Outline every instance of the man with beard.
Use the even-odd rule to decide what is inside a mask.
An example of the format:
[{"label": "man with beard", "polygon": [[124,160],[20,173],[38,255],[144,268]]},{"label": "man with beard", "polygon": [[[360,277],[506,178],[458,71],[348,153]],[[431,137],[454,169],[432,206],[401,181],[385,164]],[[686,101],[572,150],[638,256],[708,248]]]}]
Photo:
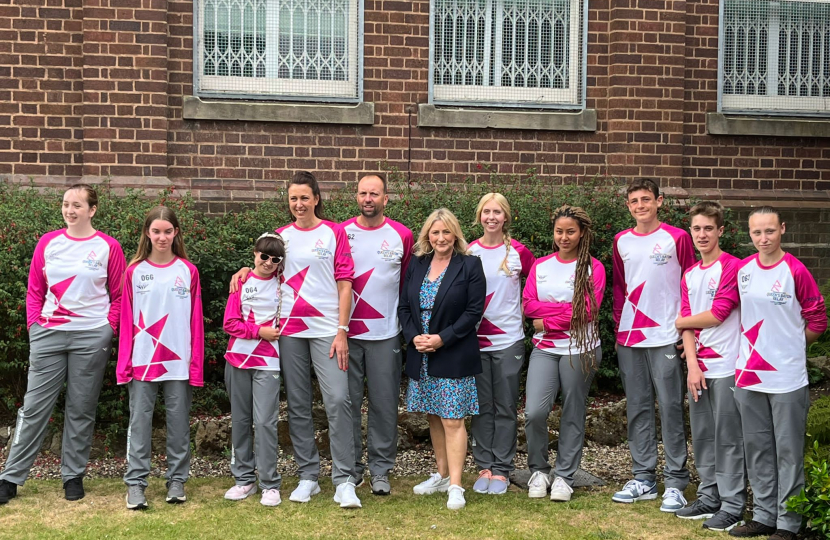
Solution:
[{"label": "man with beard", "polygon": [[401,281],[409,262],[413,246],[413,233],[403,225],[384,216],[384,209],[388,201],[386,179],[376,174],[367,174],[359,180],[356,197],[361,214],[342,224],[350,243],[355,265],[352,310],[348,331],[349,345],[349,388],[353,414],[357,483],[358,488],[363,482],[363,476],[366,465],[362,462],[363,448],[361,429],[361,412],[365,379],[368,390],[368,466],[371,476],[370,485],[374,495],[388,495],[391,490],[388,476],[395,463],[397,448],[397,420],[402,362],[400,328],[397,313]]}]

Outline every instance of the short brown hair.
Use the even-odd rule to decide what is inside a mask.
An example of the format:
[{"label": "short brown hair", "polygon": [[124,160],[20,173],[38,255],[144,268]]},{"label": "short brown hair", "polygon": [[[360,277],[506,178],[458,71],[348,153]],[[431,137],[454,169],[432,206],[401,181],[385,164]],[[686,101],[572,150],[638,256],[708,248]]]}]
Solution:
[{"label": "short brown hair", "polygon": [[750,218],[754,215],[759,214],[775,214],[778,220],[780,226],[783,222],[779,211],[773,207],[768,205],[764,205],[753,209],[749,214],[748,218]]},{"label": "short brown hair", "polygon": [[626,193],[626,200],[631,193],[642,190],[650,191],[656,199],[660,196],[659,187],[654,180],[646,178],[640,178],[627,186]]},{"label": "short brown hair", "polygon": [[385,174],[381,173],[368,172],[360,175],[358,182],[358,185],[362,179],[369,177],[375,177],[381,180],[383,187],[384,194],[388,193],[387,192],[387,179]]},{"label": "short brown hair", "polygon": [[688,213],[691,221],[695,216],[700,215],[714,219],[718,228],[725,226],[724,225],[724,208],[720,203],[713,201],[702,201],[693,206]]},{"label": "short brown hair", "polygon": [[77,183],[70,186],[66,191],[77,190],[83,192],[85,195],[86,201],[90,208],[98,206],[98,196],[96,191],[91,185],[84,183]]}]

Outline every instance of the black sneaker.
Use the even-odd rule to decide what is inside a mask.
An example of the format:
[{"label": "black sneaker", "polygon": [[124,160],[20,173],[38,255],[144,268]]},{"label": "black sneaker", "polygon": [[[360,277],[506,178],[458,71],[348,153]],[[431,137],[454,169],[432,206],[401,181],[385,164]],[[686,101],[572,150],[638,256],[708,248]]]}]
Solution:
[{"label": "black sneaker", "polygon": [[80,476],[66,481],[63,485],[65,493],[65,499],[69,501],[75,501],[84,498],[85,494],[83,486],[83,480]]},{"label": "black sneaker", "polygon": [[0,504],[4,504],[8,503],[11,499],[17,497],[17,490],[18,486],[15,484],[6,480],[0,480]]},{"label": "black sneaker", "polygon": [[735,527],[729,531],[729,535],[735,537],[747,537],[770,536],[776,532],[776,527],[765,525],[752,519],[744,525]]},{"label": "black sneaker", "polygon": [[775,531],[775,533],[770,536],[768,540],[797,540],[797,534],[787,530],[779,529]]},{"label": "black sneaker", "polygon": [[744,523],[740,516],[733,515],[725,511],[719,511],[709,519],[703,523],[703,528],[715,531],[729,531],[737,526],[743,525]]},{"label": "black sneaker", "polygon": [[708,507],[701,499],[697,499],[689,505],[675,512],[675,515],[679,518],[693,520],[708,519],[713,517],[718,510],[717,508]]}]

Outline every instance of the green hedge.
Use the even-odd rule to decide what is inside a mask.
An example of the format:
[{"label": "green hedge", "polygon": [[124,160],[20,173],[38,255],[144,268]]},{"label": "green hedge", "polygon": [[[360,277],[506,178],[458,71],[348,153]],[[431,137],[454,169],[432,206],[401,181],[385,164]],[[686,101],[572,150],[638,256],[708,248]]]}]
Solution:
[{"label": "green hedge", "polygon": [[[494,176],[490,182],[438,186],[404,182],[394,173],[390,174],[391,190],[396,195],[387,208],[387,215],[411,227],[416,235],[427,215],[434,209],[445,205],[459,216],[468,241],[481,236],[481,228],[473,223],[475,206],[483,193],[500,190],[510,201],[515,218],[512,234],[538,257],[552,252],[552,229],[549,219],[554,209],[565,202],[582,206],[591,214],[597,233],[593,254],[607,267],[608,285],[600,316],[604,359],[597,381],[605,387],[618,387],[618,373],[613,347],[611,312],[611,250],[614,234],[633,225],[620,191],[621,185],[607,178],[560,186],[541,180],[531,171],[526,177],[506,179]],[[139,191],[128,192],[126,196],[116,196],[104,185],[99,188],[99,211],[94,220],[95,227],[119,240],[128,259],[134,254],[145,212],[155,204],[166,204],[177,210],[189,255],[200,270],[206,326],[206,386],[194,394],[194,411],[212,413],[228,409],[223,382],[223,356],[227,339],[221,328],[229,278],[239,267],[250,264],[253,242],[260,234],[290,221],[284,193],[247,210],[213,219],[198,212],[193,200],[166,189],[153,198]],[[0,233],[0,326],[0,399],[11,413],[19,406],[25,393],[28,346],[25,324],[25,297],[29,263],[39,235],[63,226],[59,208],[60,192],[42,192],[26,187],[4,184],[0,186],[0,210],[6,222]],[[115,385],[113,354],[99,406],[99,423],[120,426],[128,414],[125,390]],[[329,193],[324,205],[328,219],[342,221],[359,213],[353,196],[354,186]],[[721,245],[738,256],[748,255],[745,228],[729,221]],[[661,219],[676,226],[687,227],[686,207],[670,200],[661,211]]]}]

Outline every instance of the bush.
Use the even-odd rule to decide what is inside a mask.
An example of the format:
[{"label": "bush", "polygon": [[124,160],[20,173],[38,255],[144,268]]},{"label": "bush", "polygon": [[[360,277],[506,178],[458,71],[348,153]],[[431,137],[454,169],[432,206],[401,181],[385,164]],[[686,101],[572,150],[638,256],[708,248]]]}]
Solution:
[{"label": "bush", "polygon": [[818,440],[815,440],[805,457],[805,485],[800,494],[790,498],[787,502],[787,509],[801,515],[808,520],[808,533],[811,538],[830,538],[830,469],[826,457],[823,453]]},{"label": "bush", "polygon": [[830,445],[830,396],[823,396],[817,400],[812,404],[808,413],[807,424],[807,432],[812,439],[822,445]]},{"label": "bush", "polygon": [[[405,182],[394,170],[390,175],[390,190],[395,194],[387,209],[388,216],[411,227],[416,235],[429,212],[444,205],[458,215],[468,241],[481,236],[481,227],[473,223],[474,209],[482,194],[500,190],[510,201],[515,218],[511,234],[540,257],[552,251],[551,213],[564,202],[584,207],[591,215],[597,232],[593,254],[606,266],[608,285],[600,316],[604,358],[597,381],[605,387],[618,387],[611,308],[611,250],[614,234],[634,224],[620,195],[621,184],[603,177],[558,187],[531,172],[523,179],[492,177],[490,182],[437,186],[416,182]],[[176,209],[189,255],[200,272],[205,316],[206,388],[194,393],[194,412],[213,413],[229,409],[223,383],[223,356],[228,339],[221,329],[229,277],[240,267],[250,265],[254,240],[262,233],[287,223],[291,219],[281,191],[274,200],[263,202],[247,210],[213,219],[200,214],[191,198],[166,190],[151,198],[139,190],[117,197],[104,185],[99,188],[99,209],[94,226],[120,241],[128,261],[135,251],[146,210],[159,203]],[[7,225],[0,233],[0,264],[5,270],[0,276],[0,398],[11,413],[20,406],[25,389],[28,360],[28,342],[25,324],[25,296],[30,260],[39,235],[63,226],[59,210],[60,192],[39,192],[30,188],[0,184],[0,209]],[[122,425],[128,415],[126,391],[114,383],[115,355],[108,368],[98,412],[98,422]],[[353,185],[327,194],[325,209],[328,218],[339,222],[358,214]],[[721,245],[738,256],[746,256],[747,235],[730,218]],[[668,200],[661,210],[661,220],[685,228],[689,225],[684,206]]]}]

